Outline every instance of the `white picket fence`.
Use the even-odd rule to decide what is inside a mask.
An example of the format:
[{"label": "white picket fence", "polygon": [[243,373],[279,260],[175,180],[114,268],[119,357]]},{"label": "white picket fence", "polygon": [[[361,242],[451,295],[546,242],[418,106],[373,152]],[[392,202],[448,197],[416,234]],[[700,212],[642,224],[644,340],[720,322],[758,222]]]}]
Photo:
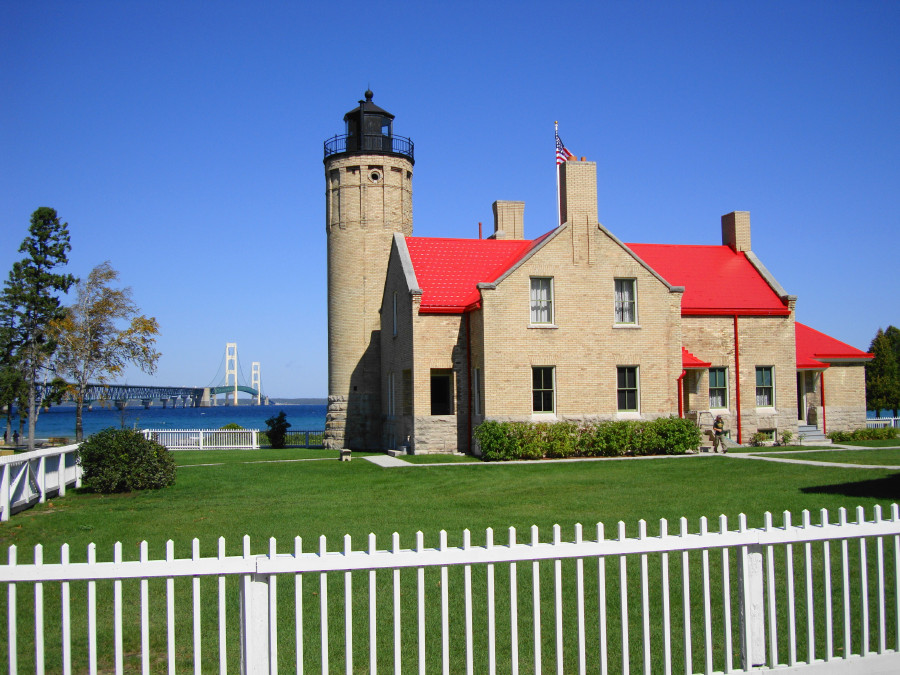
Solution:
[{"label": "white picket fence", "polygon": [[43,503],[48,497],[57,494],[61,496],[65,495],[67,487],[81,487],[82,468],[76,463],[77,445],[65,446],[0,457],[0,521],[8,521],[13,512],[28,508],[36,503]]},{"label": "white picket fence", "polygon": [[866,428],[877,428],[900,427],[900,417],[879,417],[877,418],[866,418]]},{"label": "white picket fence", "polygon": [[188,450],[251,449],[259,449],[259,429],[181,429],[177,430],[169,429],[145,429],[141,431],[145,437],[156,441],[170,450]]},{"label": "white picket fence", "polygon": [[[743,514],[735,531],[721,516],[717,533],[709,531],[705,517],[694,534],[683,517],[675,535],[661,519],[658,536],[648,535],[645,521],[639,521],[637,537],[626,537],[626,524],[619,522],[616,539],[607,539],[602,524],[596,526],[596,539],[586,540],[579,524],[571,541],[563,541],[559,526],[554,526],[551,541],[542,542],[537,527],[531,529],[529,542],[519,543],[513,527],[505,544],[496,543],[489,528],[482,545],[474,545],[467,529],[456,547],[442,530],[436,547],[426,547],[420,531],[413,548],[402,548],[395,532],[387,549],[379,549],[371,534],[365,550],[354,550],[347,535],[340,551],[329,551],[324,535],[315,552],[304,552],[300,537],[294,540],[292,553],[277,553],[277,541],[270,539],[268,554],[251,554],[249,537],[243,537],[243,555],[226,555],[225,539],[219,538],[216,557],[201,557],[199,541],[194,539],[190,558],[175,558],[173,541],[167,542],[165,558],[149,560],[147,542],[141,542],[138,560],[124,560],[122,544],[115,544],[111,561],[98,562],[95,545],[88,546],[86,562],[71,562],[68,544],[62,547],[59,563],[44,562],[43,547],[35,546],[33,563],[19,564],[16,546],[9,547],[7,565],[0,565],[0,583],[5,583],[9,673],[17,673],[19,665],[64,672],[105,669],[123,672],[126,653],[131,667],[149,673],[165,664],[169,673],[190,667],[196,672],[275,673],[282,669],[328,673],[330,666],[350,672],[526,672],[617,672],[670,673],[755,672],[767,666],[806,672],[900,672],[900,511],[895,503],[887,520],[877,506],[870,521],[860,506],[852,523],[843,508],[834,524],[823,509],[816,525],[805,510],[798,526],[787,511],[778,527],[767,512],[762,528],[748,528]],[[52,609],[61,634],[48,635],[44,626]],[[78,625],[71,620],[76,596],[87,619]],[[54,664],[45,660],[45,644],[61,645]],[[60,599],[45,603],[45,587],[59,589]],[[228,588],[241,597],[235,611]],[[20,586],[28,583],[21,606]],[[123,603],[123,582],[130,599]]]}]

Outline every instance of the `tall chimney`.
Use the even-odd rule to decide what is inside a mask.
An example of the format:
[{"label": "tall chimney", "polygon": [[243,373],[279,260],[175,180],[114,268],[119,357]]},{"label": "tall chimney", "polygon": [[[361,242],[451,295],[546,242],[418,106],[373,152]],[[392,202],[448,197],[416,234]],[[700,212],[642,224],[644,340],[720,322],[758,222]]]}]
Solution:
[{"label": "tall chimney", "polygon": [[729,246],[736,252],[751,251],[751,240],[750,217],[749,211],[734,211],[721,216],[722,236],[722,244]]},{"label": "tall chimney", "polygon": [[588,223],[593,226],[598,223],[597,188],[597,182],[596,163],[587,161],[574,161],[570,160],[559,164],[560,196],[560,225],[569,222]]},{"label": "tall chimney", "polygon": [[506,239],[524,239],[524,202],[520,201],[510,201],[498,200],[493,203],[494,227],[494,232],[491,238],[499,240]]}]

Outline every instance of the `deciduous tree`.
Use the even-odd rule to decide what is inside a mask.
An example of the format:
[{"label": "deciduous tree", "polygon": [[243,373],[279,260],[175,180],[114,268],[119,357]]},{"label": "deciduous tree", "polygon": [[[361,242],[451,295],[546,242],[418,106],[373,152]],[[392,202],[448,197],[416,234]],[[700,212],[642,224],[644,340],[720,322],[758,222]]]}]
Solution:
[{"label": "deciduous tree", "polygon": [[868,350],[874,354],[874,358],[865,366],[866,376],[866,393],[867,409],[878,411],[884,409],[889,409],[895,412],[900,408],[900,369],[890,339],[885,332],[879,329]]},{"label": "deciduous tree", "polygon": [[153,373],[160,355],[154,347],[159,330],[156,318],[142,316],[132,300],[131,288],[115,288],[120,274],[106,261],[93,269],[85,280],[78,282],[76,300],[54,324],[54,332],[58,345],[55,361],[55,371],[70,381],[71,392],[76,401],[76,441],[80,442],[83,438],[82,414],[86,390],[90,383],[104,383],[123,372],[127,365],[132,364],[149,374]]},{"label": "deciduous tree", "polygon": [[73,275],[57,273],[56,269],[68,263],[67,253],[71,250],[68,224],[60,222],[56,211],[48,207],[40,207],[32,215],[28,234],[18,250],[28,256],[14,264],[5,285],[2,297],[3,312],[9,315],[12,334],[13,354],[12,360],[20,370],[27,389],[28,448],[34,450],[34,431],[40,408],[50,390],[47,386],[39,387],[41,379],[46,386],[50,373],[49,364],[56,347],[50,331],[51,323],[61,317],[61,304],[57,293],[66,293],[75,281]]}]

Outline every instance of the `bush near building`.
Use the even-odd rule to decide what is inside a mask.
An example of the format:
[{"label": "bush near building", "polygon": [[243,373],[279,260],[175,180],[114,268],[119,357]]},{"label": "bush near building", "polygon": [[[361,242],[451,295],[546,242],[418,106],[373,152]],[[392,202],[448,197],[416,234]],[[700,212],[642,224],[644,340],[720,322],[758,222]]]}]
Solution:
[{"label": "bush near building", "polygon": [[684,454],[699,447],[701,438],[700,430],[693,422],[675,417],[667,417],[649,421],[614,421],[582,426],[572,422],[541,423],[485,421],[476,428],[474,433],[481,449],[483,459],[487,461],[504,461],[524,459],[583,457],[612,457],[675,454]]},{"label": "bush near building", "polygon": [[853,431],[836,431],[828,433],[827,437],[833,441],[838,443],[851,441],[868,440],[889,440],[898,438],[898,428],[889,427],[883,428],[871,428],[857,429]]},{"label": "bush near building", "polygon": [[107,428],[91,436],[79,446],[77,460],[83,470],[82,485],[92,491],[102,493],[113,493],[166,487],[175,483],[176,471],[175,462],[166,448],[155,441],[146,438],[139,432],[135,430]]}]

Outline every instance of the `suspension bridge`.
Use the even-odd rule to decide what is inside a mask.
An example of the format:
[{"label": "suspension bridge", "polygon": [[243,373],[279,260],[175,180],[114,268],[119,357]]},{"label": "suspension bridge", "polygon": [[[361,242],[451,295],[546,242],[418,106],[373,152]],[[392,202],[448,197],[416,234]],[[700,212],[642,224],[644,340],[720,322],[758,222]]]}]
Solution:
[{"label": "suspension bridge", "polygon": [[[236,343],[227,343],[224,357],[211,384],[204,387],[160,386],[116,384],[89,384],[85,392],[84,403],[89,409],[94,403],[111,404],[123,410],[130,401],[140,401],[146,409],[158,402],[163,407],[209,407],[219,405],[238,405],[239,392],[249,394],[257,405],[268,405],[269,400],[262,390],[260,363],[255,361],[251,365],[251,377],[248,385],[240,365]],[[219,395],[225,395],[220,403]]]}]

